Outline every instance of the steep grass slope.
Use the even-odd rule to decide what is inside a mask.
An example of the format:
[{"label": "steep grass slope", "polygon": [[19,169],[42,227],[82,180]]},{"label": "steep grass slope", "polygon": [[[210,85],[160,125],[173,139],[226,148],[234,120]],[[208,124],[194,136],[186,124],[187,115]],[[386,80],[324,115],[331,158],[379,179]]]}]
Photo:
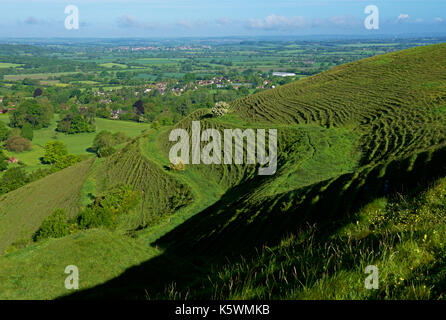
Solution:
[{"label": "steep grass slope", "polygon": [[276,89],[268,91],[239,100],[234,106],[236,115],[253,122],[291,124],[317,124],[324,127],[350,127],[364,134],[361,141],[365,162],[376,162],[391,158],[401,157],[445,142],[445,126],[446,84],[445,43],[431,46],[420,47],[375,57],[336,67],[328,71]]},{"label": "steep grass slope", "polygon": [[[225,238],[233,245],[239,243],[246,247],[277,237],[299,223],[321,219],[334,223],[333,217],[340,217],[355,209],[370,198],[394,191],[406,191],[418,182],[441,175],[444,170],[444,149],[446,145],[446,113],[440,111],[446,103],[446,44],[411,49],[368,59],[335,68],[327,72],[237,101],[229,115],[217,119],[196,113],[178,125],[190,129],[190,120],[201,119],[202,127],[227,128],[278,128],[278,172],[272,177],[258,177],[250,170],[226,185],[234,187],[220,203],[201,214],[193,223],[184,225],[165,237],[168,243],[187,236],[190,250],[206,249],[210,254],[216,246],[232,251]],[[231,171],[232,167],[218,166],[212,176],[221,176],[220,170]],[[262,231],[262,238],[254,236]],[[187,251],[183,244],[180,251]]]},{"label": "steep grass slope", "polygon": [[45,217],[52,213],[56,208],[64,208],[71,217],[76,214],[80,206],[81,190],[86,179],[93,161],[89,160],[46,177],[0,197],[0,254],[12,243],[22,240],[28,240],[37,231]]}]

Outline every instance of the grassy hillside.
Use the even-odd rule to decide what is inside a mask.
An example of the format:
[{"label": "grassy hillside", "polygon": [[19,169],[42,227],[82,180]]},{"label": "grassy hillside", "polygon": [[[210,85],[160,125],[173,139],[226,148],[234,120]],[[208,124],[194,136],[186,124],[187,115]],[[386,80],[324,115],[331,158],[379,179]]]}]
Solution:
[{"label": "grassy hillside", "polygon": [[[139,207],[131,212],[113,236],[126,240],[129,233],[136,242],[156,251],[155,257],[138,256],[138,264],[118,276],[114,273],[87,284],[96,287],[77,293],[69,298],[119,297],[134,298],[332,298],[443,298],[444,269],[444,180],[434,181],[446,175],[446,112],[446,44],[401,51],[348,64],[276,89],[263,92],[235,102],[228,114],[220,118],[212,118],[208,110],[199,110],[176,125],[190,132],[192,120],[200,120],[202,128],[261,128],[278,130],[278,170],[274,176],[258,176],[256,165],[188,165],[185,171],[176,172],[168,170],[169,134],[171,127],[148,131],[111,157],[97,161],[87,172],[79,202],[86,206],[90,197],[120,183],[132,184],[144,197]],[[376,263],[383,268],[383,286],[378,292],[363,291],[363,266]],[[15,256],[5,256],[2,263],[20,264],[23,258],[18,250]],[[85,248],[85,255],[94,255],[98,248],[93,236]],[[98,268],[89,271],[89,276],[107,266],[108,260],[97,259]],[[54,242],[70,247],[75,238],[68,237]],[[13,293],[15,284],[10,280],[4,285]],[[36,286],[39,278],[37,273],[30,276]],[[49,266],[53,273],[59,272],[57,266]],[[45,263],[36,258],[33,262],[40,266]],[[433,277],[417,279],[427,272]],[[36,255],[44,255],[37,244]]]},{"label": "grassy hillside", "polygon": [[62,208],[66,209],[69,215],[73,216],[80,207],[81,189],[88,175],[92,160],[83,162],[27,185],[19,189],[0,197],[0,252],[3,252],[12,243],[22,240],[27,240],[37,231],[45,217],[52,213],[53,209]]},{"label": "grassy hillside", "polygon": [[143,245],[129,238],[104,230],[92,230],[60,239],[52,239],[9,254],[0,258],[0,280],[1,286],[0,299],[51,299],[71,293],[63,286],[67,276],[64,272],[67,265],[77,265],[82,288],[91,287],[117,276],[130,267],[157,255],[157,250]]}]

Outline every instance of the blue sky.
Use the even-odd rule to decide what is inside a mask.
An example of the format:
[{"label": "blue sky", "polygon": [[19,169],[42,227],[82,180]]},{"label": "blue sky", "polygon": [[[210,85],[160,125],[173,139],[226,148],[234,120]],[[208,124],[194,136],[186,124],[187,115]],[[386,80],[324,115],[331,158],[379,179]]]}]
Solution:
[{"label": "blue sky", "polygon": [[[324,35],[411,34],[415,33],[424,34],[441,33],[446,35],[446,0],[366,0],[311,0],[218,0],[91,0],[48,0],[44,1],[30,0],[0,0],[0,37],[146,37],[150,38],[166,37],[243,36],[280,35]],[[367,15],[363,11],[367,5],[376,5],[380,12],[380,30],[367,30],[364,26],[364,20]],[[79,9],[80,28],[76,30],[66,30],[64,26],[66,15],[63,10],[69,4],[76,5]]]}]

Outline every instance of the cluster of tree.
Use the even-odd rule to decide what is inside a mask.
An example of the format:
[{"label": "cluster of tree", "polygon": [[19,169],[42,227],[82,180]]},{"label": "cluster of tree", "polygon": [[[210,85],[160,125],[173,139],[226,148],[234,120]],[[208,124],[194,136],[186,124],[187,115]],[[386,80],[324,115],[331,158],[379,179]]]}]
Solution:
[{"label": "cluster of tree", "polygon": [[31,142],[34,136],[32,125],[28,123],[24,123],[21,128],[15,128],[11,130],[6,126],[7,125],[0,120],[0,143],[4,143],[4,147],[8,150],[14,152],[21,152],[31,150]]},{"label": "cluster of tree", "polygon": [[25,124],[29,124],[33,129],[38,129],[48,127],[51,123],[53,116],[53,108],[49,100],[45,97],[40,97],[36,99],[34,98],[25,100],[19,104],[15,110],[10,113],[10,127],[17,128],[22,128]]},{"label": "cluster of tree", "polygon": [[44,148],[44,152],[43,161],[45,164],[49,164],[58,169],[63,169],[75,164],[81,161],[80,157],[76,155],[68,153],[67,146],[63,142],[59,141],[50,141],[45,144]]},{"label": "cluster of tree", "polygon": [[80,211],[75,218],[69,220],[65,209],[57,209],[43,221],[39,229],[34,236],[34,241],[50,238],[59,238],[84,230],[93,228],[104,227],[112,230],[116,228],[120,216],[127,213],[135,207],[140,200],[140,192],[133,190],[130,186],[124,185],[115,188],[99,196],[86,208]]},{"label": "cluster of tree", "polygon": [[127,142],[131,140],[125,133],[119,132],[112,134],[111,132],[103,130],[97,134],[93,142],[93,146],[91,148],[92,151],[96,153],[100,157],[106,157],[112,155],[116,151],[114,147],[123,143]]},{"label": "cluster of tree", "polygon": [[59,132],[63,132],[69,134],[74,134],[87,132],[88,133],[97,131],[93,121],[86,120],[85,117],[80,114],[76,114],[68,113],[62,120],[58,122],[57,129],[55,129]]}]

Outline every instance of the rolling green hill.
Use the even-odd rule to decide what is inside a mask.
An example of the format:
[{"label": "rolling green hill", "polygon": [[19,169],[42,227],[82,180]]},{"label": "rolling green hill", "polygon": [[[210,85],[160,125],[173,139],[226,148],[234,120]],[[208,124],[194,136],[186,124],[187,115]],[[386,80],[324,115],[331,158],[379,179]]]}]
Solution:
[{"label": "rolling green hill", "polygon": [[[67,298],[123,297],[128,298],[339,298],[443,298],[444,271],[445,207],[444,180],[436,180],[446,175],[446,43],[388,54],[337,67],[326,72],[236,101],[228,114],[220,118],[211,117],[209,110],[198,110],[175,126],[190,131],[192,120],[200,120],[202,128],[261,128],[278,130],[278,170],[274,176],[258,176],[256,165],[188,165],[185,171],[168,170],[169,134],[171,127],[148,131],[108,158],[81,164],[58,173],[67,183],[75,178],[83,181],[62,189],[54,174],[0,198],[0,237],[4,246],[17,240],[22,231],[25,237],[38,228],[38,222],[54,208],[86,205],[89,199],[84,194],[96,195],[119,183],[129,184],[142,193],[142,201],[110,236],[129,252],[147,247],[147,252],[135,255],[135,260],[123,255],[123,269],[113,267],[114,259],[96,259],[97,265],[81,270],[89,280],[81,291]],[[21,297],[54,298],[64,294],[60,277],[47,277],[48,292],[38,290],[41,265],[48,265],[48,273],[60,274],[62,264],[48,264],[47,243],[59,248],[75,246],[76,236],[69,236],[23,249],[0,257],[0,277],[0,298],[5,288],[8,296]],[[364,268],[368,263],[383,266],[383,283],[378,291],[363,290]],[[103,242],[95,240],[95,232],[85,231],[78,236],[86,234],[79,260],[95,256]],[[30,271],[29,282],[14,282],[6,273],[21,263],[39,266]],[[57,187],[71,196],[82,189],[77,205],[55,202],[62,196],[45,191]],[[27,229],[22,224],[17,211],[40,217]],[[52,205],[37,214],[33,202],[39,195]],[[68,266],[75,257],[74,252],[66,261]],[[18,200],[21,208],[13,208]],[[25,252],[33,252],[32,260]],[[105,277],[101,270],[110,270]],[[7,231],[9,224],[15,232]],[[19,293],[26,288],[26,295]]]}]

